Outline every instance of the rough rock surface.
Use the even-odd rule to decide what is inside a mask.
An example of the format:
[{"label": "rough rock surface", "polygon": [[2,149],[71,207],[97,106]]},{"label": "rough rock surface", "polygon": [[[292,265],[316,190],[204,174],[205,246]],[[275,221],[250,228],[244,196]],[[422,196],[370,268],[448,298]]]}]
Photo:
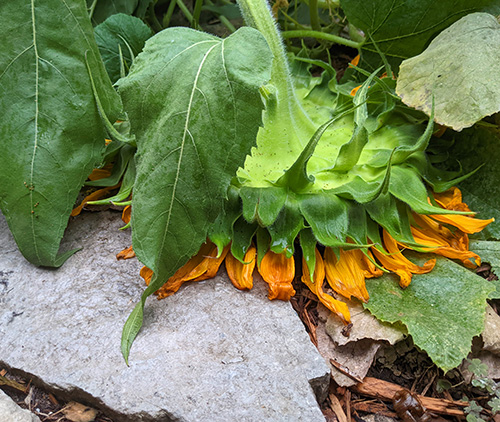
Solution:
[{"label": "rough rock surface", "polygon": [[117,230],[122,224],[118,213],[102,212],[80,216],[71,222],[63,242],[63,249],[83,247],[58,270],[36,268],[26,262],[17,249],[4,218],[0,216],[0,364],[10,370],[20,370],[64,396],[106,411],[118,421],[214,421],[325,421],[314,396],[325,396],[329,378],[327,366],[310,341],[301,323],[289,303],[268,301],[264,284],[259,281],[251,292],[240,292],[233,287],[222,272],[214,279],[185,286],[175,295],[161,302],[150,297],[146,306],[144,326],[131,350],[130,367],[126,366],[120,353],[121,328],[144,288],[138,274],[141,265],[135,260],[116,262],[115,254],[130,244],[130,234]]},{"label": "rough rock surface", "polygon": [[32,414],[29,410],[23,409],[16,404],[10,397],[1,390],[0,391],[0,422],[40,422],[40,419],[36,415]]}]

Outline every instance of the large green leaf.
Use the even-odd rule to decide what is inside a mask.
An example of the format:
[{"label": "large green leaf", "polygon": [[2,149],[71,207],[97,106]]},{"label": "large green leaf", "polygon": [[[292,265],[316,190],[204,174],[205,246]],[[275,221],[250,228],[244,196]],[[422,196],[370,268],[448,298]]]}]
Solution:
[{"label": "large green leaf", "polygon": [[382,64],[382,59],[377,51],[377,47],[385,55],[396,71],[402,60],[418,55],[424,50],[430,40],[450,25],[465,15],[473,12],[484,11],[494,14],[500,14],[500,6],[496,0],[444,0],[440,1],[430,0],[374,0],[370,1],[348,0],[341,0],[341,6],[350,22],[372,38],[368,37],[363,47],[363,54],[364,68],[376,68]]},{"label": "large green leaf", "polygon": [[242,28],[224,40],[205,33],[185,28],[172,28],[163,31],[147,41],[145,49],[136,59],[128,76],[119,81],[119,90],[123,97],[132,127],[137,137],[138,154],[137,171],[132,210],[133,246],[139,260],[153,270],[155,275],[138,306],[124,328],[123,349],[126,358],[131,343],[142,323],[142,308],[147,297],[158,288],[197,251],[206,238],[209,225],[222,210],[222,199],[226,197],[230,180],[255,141],[263,107],[258,88],[269,80],[272,57],[265,40],[259,32],[250,28]]},{"label": "large green leaf", "polygon": [[500,136],[497,130],[479,126],[448,135],[456,140],[454,146],[449,150],[450,158],[449,163],[457,168],[457,161],[465,174],[482,165],[480,169],[471,177],[461,182],[458,186],[462,191],[464,200],[472,210],[478,213],[476,217],[484,219],[495,218],[494,222],[488,225],[481,233],[482,238],[488,240],[493,239],[500,240],[500,173],[497,166],[500,161]]},{"label": "large green leaf", "polygon": [[[485,262],[491,264],[491,270],[496,276],[500,275],[500,242],[496,241],[489,241],[471,240],[469,249],[476,253],[480,256],[483,263]],[[500,299],[500,279],[490,281],[495,286],[496,290],[489,294],[489,299]]]},{"label": "large green leaf", "polygon": [[121,77],[122,67],[124,73],[127,74],[134,58],[142,51],[146,40],[153,35],[151,29],[139,19],[135,17],[123,14],[116,14],[111,16],[95,28],[95,33],[96,41],[107,71],[113,84]]},{"label": "large green leaf", "polygon": [[[139,0],[87,0],[87,5],[90,9],[93,5],[94,7],[91,11],[91,15],[92,21],[96,24],[102,23],[109,17],[112,15],[122,13],[130,15],[135,11],[139,3]],[[142,9],[143,7],[142,3],[145,3],[141,0],[140,8]]]},{"label": "large green leaf", "polygon": [[[393,323],[400,321],[405,324],[416,345],[426,351],[433,362],[445,371],[457,367],[470,351],[473,337],[479,335],[484,329],[486,302],[488,296],[494,289],[493,285],[460,265],[442,257],[437,257],[436,266],[429,274],[414,275],[410,286],[404,290],[400,288],[394,275],[385,275],[367,282],[367,288],[371,299],[364,306],[380,320]],[[431,257],[414,254],[407,254],[416,263],[421,264]]]},{"label": "large green leaf", "polygon": [[105,134],[95,102],[86,63],[87,61],[104,110],[112,120],[116,118],[120,108],[120,100],[111,85],[101,60],[93,35],[93,31],[83,0],[48,0],[42,3],[26,0],[8,0],[0,2],[0,37],[3,43],[0,52],[0,144],[0,207],[23,255],[35,265],[60,266],[68,255],[57,256],[60,242],[77,195],[87,176],[101,159]]},{"label": "large green leaf", "polygon": [[500,71],[500,25],[493,15],[485,13],[473,13],[462,18],[437,36],[422,54],[404,61],[401,65],[396,91],[406,104],[430,115],[433,101],[435,105],[435,121],[458,131],[471,126],[484,117],[497,112],[500,108],[500,82],[498,78]]}]

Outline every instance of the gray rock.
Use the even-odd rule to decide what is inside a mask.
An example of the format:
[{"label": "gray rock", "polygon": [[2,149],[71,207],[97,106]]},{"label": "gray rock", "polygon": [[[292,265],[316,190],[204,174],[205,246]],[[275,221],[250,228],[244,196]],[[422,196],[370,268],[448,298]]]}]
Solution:
[{"label": "gray rock", "polygon": [[39,418],[28,410],[24,409],[20,407],[6,394],[0,389],[0,422],[40,422]]},{"label": "gray rock", "polygon": [[118,213],[102,212],[81,216],[71,222],[66,234],[63,248],[85,247],[57,270],[36,268],[25,261],[18,251],[3,218],[0,214],[0,333],[0,365],[24,372],[62,396],[105,411],[118,421],[287,421],[325,421],[315,399],[325,397],[329,379],[328,368],[310,341],[300,321],[288,302],[268,301],[264,283],[257,281],[252,292],[237,291],[222,272],[214,279],[184,286],[177,294],[160,302],[151,297],[146,305],[144,326],[131,350],[130,367],[126,366],[120,353],[121,328],[145,288],[138,274],[141,265],[136,259],[117,262],[114,255],[130,244],[130,233],[117,230],[122,224]]}]

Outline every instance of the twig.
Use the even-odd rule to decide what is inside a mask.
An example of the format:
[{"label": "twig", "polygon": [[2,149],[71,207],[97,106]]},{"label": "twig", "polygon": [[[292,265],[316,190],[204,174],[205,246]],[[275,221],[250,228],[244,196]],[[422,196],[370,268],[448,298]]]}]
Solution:
[{"label": "twig", "polygon": [[364,381],[351,373],[350,370],[338,362],[333,359],[330,359],[330,363],[343,374],[358,382],[358,383],[362,383]]}]

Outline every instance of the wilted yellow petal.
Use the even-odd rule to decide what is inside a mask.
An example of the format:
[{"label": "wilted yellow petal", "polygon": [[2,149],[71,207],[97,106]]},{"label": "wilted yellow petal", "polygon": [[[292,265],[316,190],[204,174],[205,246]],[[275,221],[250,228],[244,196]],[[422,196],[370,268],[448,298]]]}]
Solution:
[{"label": "wilted yellow petal", "polygon": [[146,285],[149,286],[151,279],[153,275],[153,271],[149,268],[145,266],[143,266],[140,271],[140,275],[144,280]]},{"label": "wilted yellow petal", "polygon": [[364,274],[365,278],[373,278],[382,276],[385,272],[374,264],[374,258],[372,254],[369,250],[364,253],[360,250],[361,255],[360,256],[360,267],[364,270]]},{"label": "wilted yellow petal", "polygon": [[256,249],[253,243],[245,254],[244,259],[245,265],[238,260],[230,253],[226,256],[225,264],[227,273],[233,285],[240,290],[247,289],[252,289],[253,285],[253,273],[256,262]]},{"label": "wilted yellow petal", "polygon": [[[159,300],[165,298],[177,292],[182,285],[183,284],[188,281],[199,281],[213,277],[217,271],[223,260],[215,258],[217,255],[217,247],[211,243],[204,243],[201,247],[198,253],[193,257],[171,277],[167,281],[163,286],[155,292]],[[210,277],[205,276],[209,269],[213,275]],[[214,274],[214,266],[216,264],[216,269]]]},{"label": "wilted yellow petal", "polygon": [[269,285],[269,289],[268,298],[271,300],[275,299],[288,300],[296,293],[292,286],[292,282],[295,274],[295,265],[293,257],[287,258],[285,254],[277,254],[269,250],[264,256],[258,269],[262,277]]},{"label": "wilted yellow petal", "polygon": [[353,250],[345,251],[340,248],[338,261],[332,248],[326,247],[324,255],[327,281],[334,291],[349,299],[353,296],[364,302],[368,302],[369,295],[366,289],[365,280],[365,270],[366,266],[362,258],[363,253],[358,250]]},{"label": "wilted yellow petal", "polygon": [[130,223],[131,217],[131,207],[132,206],[128,205],[123,209],[122,216],[122,221],[126,224]]},{"label": "wilted yellow petal", "polygon": [[90,175],[88,177],[89,180],[93,181],[102,179],[111,176],[112,164],[108,164],[102,168],[96,169],[94,169]]},{"label": "wilted yellow petal", "polygon": [[480,232],[482,230],[489,224],[495,220],[494,218],[483,220],[468,216],[464,215],[431,215],[432,218],[438,221],[455,226],[460,230],[465,233],[471,234]]},{"label": "wilted yellow petal", "polygon": [[350,63],[354,66],[357,66],[359,63],[360,59],[360,55],[359,54],[353,58]]},{"label": "wilted yellow petal", "polygon": [[200,281],[208,279],[215,277],[218,271],[220,266],[226,257],[229,251],[229,246],[226,246],[219,257],[216,256],[218,252],[217,248],[214,244],[213,247],[209,255],[205,257],[204,261],[206,265],[206,272],[202,274],[191,281]]},{"label": "wilted yellow petal", "polygon": [[323,259],[317,248],[315,251],[316,261],[313,278],[314,282],[311,282],[310,273],[305,259],[303,257],[302,270],[302,281],[318,298],[323,305],[336,314],[347,324],[350,322],[350,313],[346,303],[335,299],[331,296],[323,291],[323,285],[325,277],[325,267]]},{"label": "wilted yellow petal", "polygon": [[72,216],[76,216],[80,214],[83,208],[87,202],[101,199],[107,195],[110,191],[119,187],[121,183],[111,187],[108,187],[95,191],[89,195],[84,198],[79,206],[75,207],[72,211],[70,215]]},{"label": "wilted yellow petal", "polygon": [[383,235],[384,244],[386,251],[390,254],[386,255],[375,248],[371,248],[373,253],[383,267],[397,274],[400,278],[400,287],[405,288],[411,283],[412,274],[422,274],[430,272],[434,267],[436,260],[432,259],[428,261],[422,266],[418,266],[406,258],[401,252],[395,239],[384,230]]},{"label": "wilted yellow petal", "polygon": [[448,229],[427,216],[414,214],[414,219],[418,227],[411,226],[412,233],[416,242],[429,247],[428,251],[440,255],[453,259],[459,259],[467,268],[474,268],[481,263],[480,257],[469,249],[468,235],[459,230],[453,233]]},{"label": "wilted yellow petal", "polygon": [[124,260],[133,258],[136,256],[134,251],[133,250],[132,246],[129,247],[123,250],[116,255],[116,259],[119,260]]}]

